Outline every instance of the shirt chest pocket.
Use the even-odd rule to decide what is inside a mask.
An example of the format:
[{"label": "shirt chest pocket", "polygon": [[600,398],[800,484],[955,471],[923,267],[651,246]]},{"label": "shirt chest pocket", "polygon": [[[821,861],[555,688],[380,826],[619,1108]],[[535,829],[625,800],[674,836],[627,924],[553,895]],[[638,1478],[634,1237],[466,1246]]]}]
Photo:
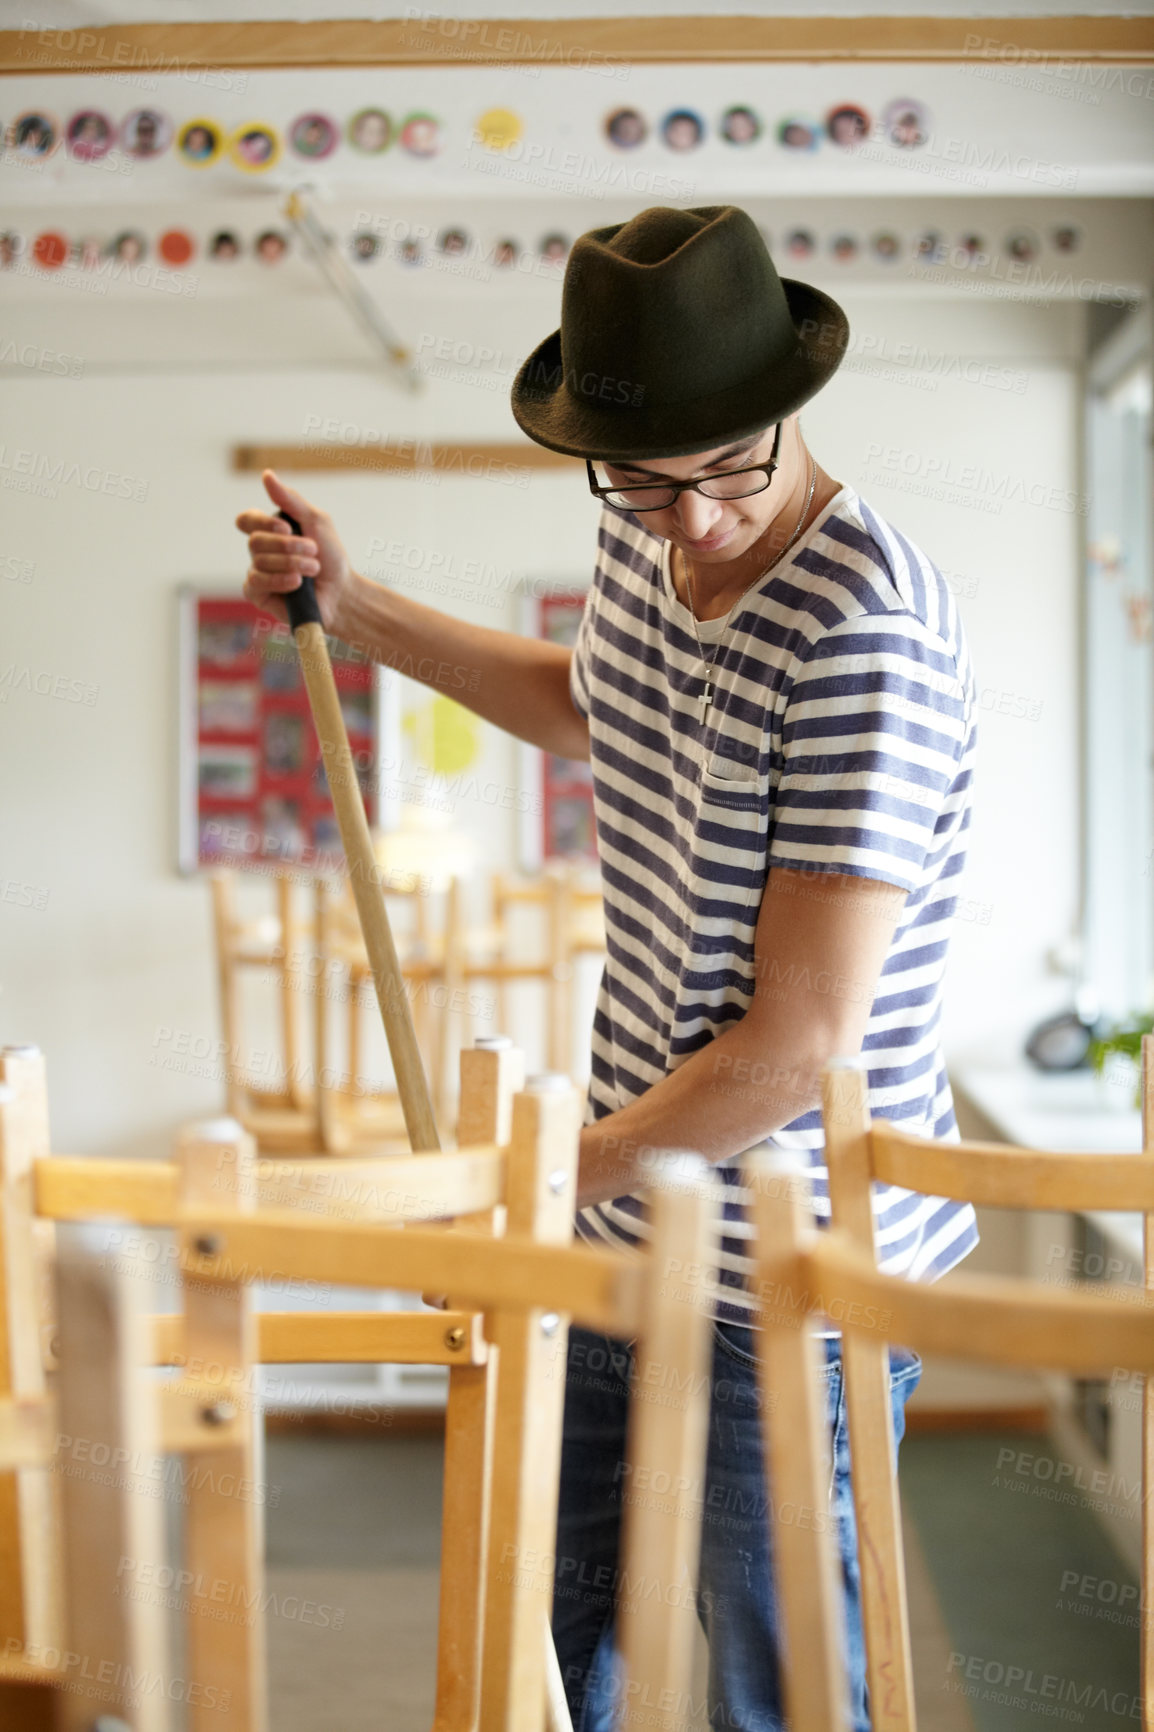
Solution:
[{"label": "shirt chest pocket", "polygon": [[725,940],[748,945],[755,925],[765,881],[770,797],[768,772],[759,772],[755,765],[716,755],[708,760],[701,773],[695,841],[694,876],[694,950],[717,950],[729,948]]}]

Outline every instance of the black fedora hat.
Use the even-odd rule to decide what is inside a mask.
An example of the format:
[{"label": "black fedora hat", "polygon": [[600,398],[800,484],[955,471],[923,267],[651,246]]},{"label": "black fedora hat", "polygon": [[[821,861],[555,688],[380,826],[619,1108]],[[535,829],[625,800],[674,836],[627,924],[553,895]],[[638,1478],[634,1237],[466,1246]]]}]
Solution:
[{"label": "black fedora hat", "polygon": [[809,285],[780,277],[754,220],[740,206],[684,207],[653,206],[624,223],[587,231],[574,242],[564,277],[561,326],[527,357],[515,377],[510,401],[517,423],[535,442],[567,454],[607,460],[686,455],[735,440],[789,417],[825,384],[843,358],[850,328],[844,310],[828,296]]}]

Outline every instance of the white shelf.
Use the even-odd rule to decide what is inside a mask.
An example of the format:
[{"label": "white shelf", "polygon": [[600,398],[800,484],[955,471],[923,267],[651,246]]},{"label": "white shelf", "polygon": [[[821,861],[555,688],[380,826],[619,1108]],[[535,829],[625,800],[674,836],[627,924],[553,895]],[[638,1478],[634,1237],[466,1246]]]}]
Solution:
[{"label": "white shelf", "polygon": [[[1041,1149],[1078,1153],[1138,1153],[1142,1146],[1141,1115],[1116,1083],[1104,1082],[1090,1070],[1044,1074],[1023,1063],[1002,1067],[962,1067],[951,1074],[952,1085],[981,1111],[1008,1142]],[[1109,1211],[1080,1211],[1102,1234],[1140,1266],[1143,1254],[1143,1216],[1137,1212]]]}]

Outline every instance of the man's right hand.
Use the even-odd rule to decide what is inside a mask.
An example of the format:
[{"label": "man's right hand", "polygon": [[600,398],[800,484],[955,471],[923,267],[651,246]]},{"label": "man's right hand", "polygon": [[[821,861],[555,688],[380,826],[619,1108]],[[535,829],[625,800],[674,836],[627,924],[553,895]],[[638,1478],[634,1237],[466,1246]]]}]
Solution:
[{"label": "man's right hand", "polygon": [[340,636],[338,623],[342,604],[355,576],[329,514],[312,505],[302,494],[284,484],[270,468],[262,471],[262,481],[275,508],[287,511],[301,526],[302,537],[295,537],[286,522],[275,514],[256,510],[243,511],[236,519],[236,527],[248,536],[250,564],[243,591],[246,600],[286,622],[287,612],[279,596],[298,588],[303,574],[314,579],[318,604],[325,629]]}]

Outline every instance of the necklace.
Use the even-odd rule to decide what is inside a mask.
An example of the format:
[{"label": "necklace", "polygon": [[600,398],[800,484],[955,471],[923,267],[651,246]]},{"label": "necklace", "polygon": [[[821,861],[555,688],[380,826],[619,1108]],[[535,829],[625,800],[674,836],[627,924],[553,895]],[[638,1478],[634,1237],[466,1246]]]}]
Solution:
[{"label": "necklace", "polygon": [[[701,725],[705,724],[713,700],[713,672],[716,649],[713,658],[707,661],[698,630],[693,600],[688,560],[682,554],[692,624],[702,662],[706,670],[705,682],[701,697]],[[811,469],[808,493],[793,533],[787,542],[766,568],[757,575],[727,611],[727,618],[737,604],[785,555],[798,539],[811,505],[815,490],[817,469],[816,458],[811,458]]]}]

